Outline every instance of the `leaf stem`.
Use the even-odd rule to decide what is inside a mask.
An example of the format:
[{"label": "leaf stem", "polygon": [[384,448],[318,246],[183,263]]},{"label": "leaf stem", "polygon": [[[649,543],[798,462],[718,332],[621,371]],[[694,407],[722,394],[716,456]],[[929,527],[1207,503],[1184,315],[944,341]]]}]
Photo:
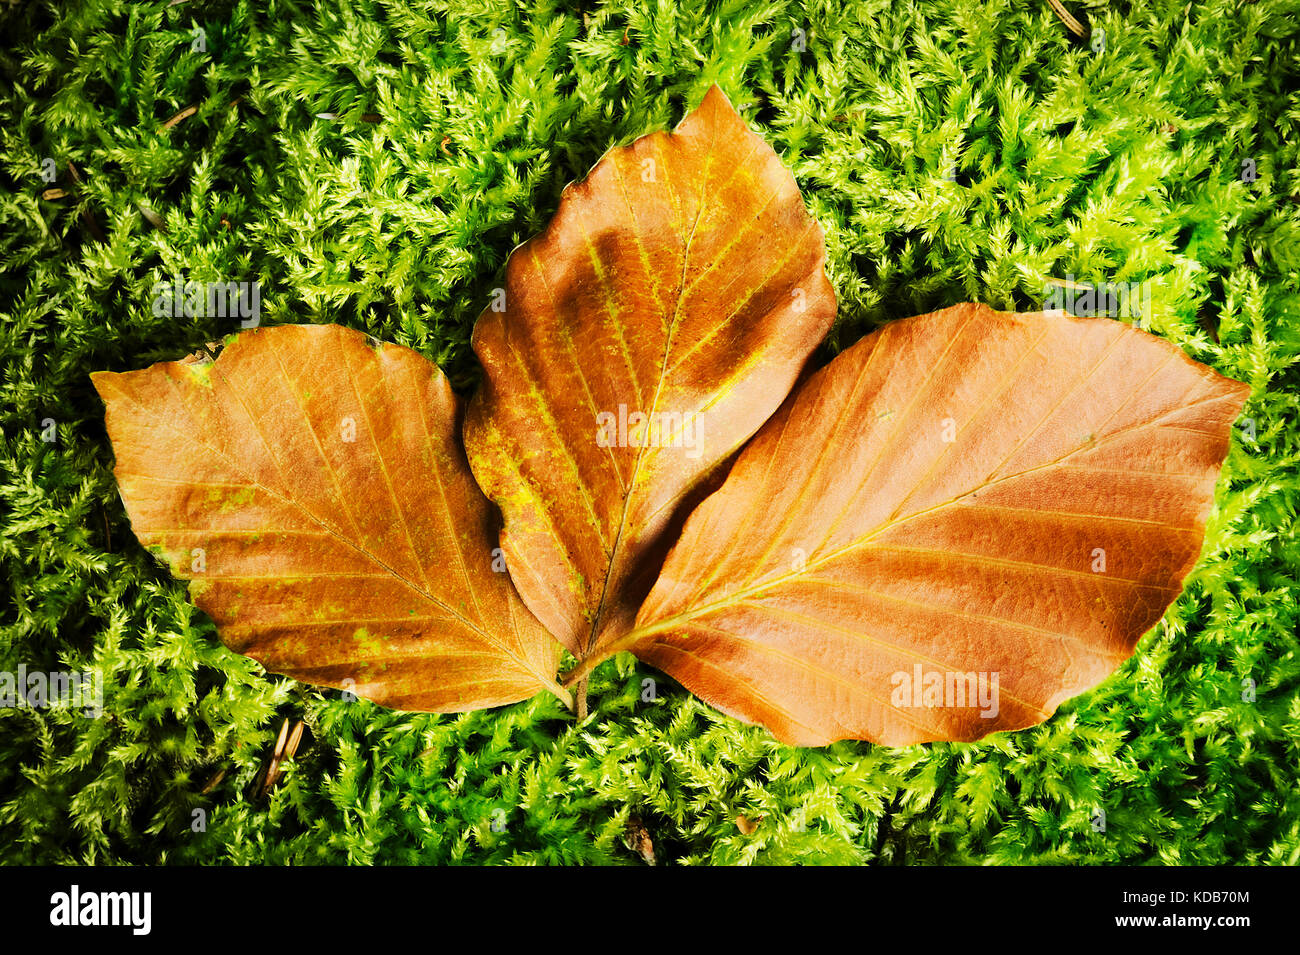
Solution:
[{"label": "leaf stem", "polygon": [[585,696],[587,678],[596,666],[608,659],[621,649],[626,641],[620,641],[609,646],[579,662],[575,667],[564,674],[561,679],[561,685],[566,688],[574,688],[580,695]]},{"label": "leaf stem", "polygon": [[574,688],[574,694],[577,704],[576,716],[579,724],[587,718],[588,712],[587,687],[588,683],[587,676],[582,677]]}]

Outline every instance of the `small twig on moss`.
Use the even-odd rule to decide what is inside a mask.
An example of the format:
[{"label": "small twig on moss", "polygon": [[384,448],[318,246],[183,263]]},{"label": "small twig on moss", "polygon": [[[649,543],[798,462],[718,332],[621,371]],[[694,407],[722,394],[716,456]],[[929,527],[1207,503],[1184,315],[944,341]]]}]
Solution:
[{"label": "small twig on moss", "polygon": [[261,796],[267,796],[279,777],[279,766],[287,747],[289,728],[289,721],[286,717],[282,722],[276,743],[269,761],[260,779],[257,789]]},{"label": "small twig on moss", "polygon": [[188,117],[197,113],[197,106],[191,105],[176,113],[162,124],[161,130],[169,130]]},{"label": "small twig on moss", "polygon": [[211,777],[201,790],[201,794],[207,794],[216,788],[225,777],[227,773],[227,767],[222,767]]},{"label": "small twig on moss", "polygon": [[1047,0],[1049,6],[1057,16],[1072,33],[1081,38],[1086,35],[1086,31],[1082,24],[1074,17],[1073,17],[1059,0]]}]

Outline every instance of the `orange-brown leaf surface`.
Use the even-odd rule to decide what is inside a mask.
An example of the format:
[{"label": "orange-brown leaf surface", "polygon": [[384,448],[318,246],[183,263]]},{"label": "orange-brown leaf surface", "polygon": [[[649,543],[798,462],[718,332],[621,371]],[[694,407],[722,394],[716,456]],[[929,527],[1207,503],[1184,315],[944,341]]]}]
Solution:
[{"label": "orange-brown leaf surface", "polygon": [[852,737],[894,745],[941,739],[965,740],[1041,722],[1065,699],[1094,686],[1131,654],[1139,637],[1159,620],[1198,557],[1216,480],[1248,388],[1193,361],[1171,344],[1119,322],[1046,313],[1018,315],[965,305],[884,326],[809,378],[743,451],[723,486],[694,511],[637,618],[637,629],[608,650],[629,649],[723,711],[770,728],[782,741],[810,746]]},{"label": "orange-brown leaf surface", "polygon": [[486,373],[466,416],[465,441],[474,474],[504,515],[501,543],[512,575],[528,607],[581,659],[629,627],[687,510],[714,471],[777,409],[833,321],[836,301],[825,273],[822,231],[806,211],[794,179],[715,87],[672,133],[654,133],[608,153],[582,182],[569,186],[549,227],[514,251],[507,264],[503,300],[494,301],[477,322],[472,342]]},{"label": "orange-brown leaf surface", "polygon": [[214,619],[224,643],[271,669],[308,682],[344,688],[389,706],[422,711],[460,711],[514,702],[548,689],[567,696],[554,682],[559,647],[521,602],[502,566],[492,570],[496,531],[490,505],[472,478],[457,436],[457,401],[437,366],[407,348],[376,342],[341,326],[285,326],[242,332],[214,361],[204,355],[122,374],[99,372],[92,379],[105,402],[119,488],[136,536],[190,584],[191,598]]}]

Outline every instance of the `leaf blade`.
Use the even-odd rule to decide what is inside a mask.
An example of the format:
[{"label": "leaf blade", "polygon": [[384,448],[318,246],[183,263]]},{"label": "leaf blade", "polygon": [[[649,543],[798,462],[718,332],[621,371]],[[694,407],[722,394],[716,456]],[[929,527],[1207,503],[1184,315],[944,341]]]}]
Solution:
[{"label": "leaf blade", "polygon": [[91,377],[104,402],[120,492],[138,540],[161,555],[176,576],[190,580],[191,598],[214,619],[223,642],[274,671],[406,709],[453,712],[514,702],[557,687],[558,646],[521,604],[506,574],[491,571],[494,526],[489,505],[474,483],[456,439],[458,402],[437,367],[409,349],[368,341],[363,334],[337,326],[281,326],[242,333],[214,361],[200,356],[121,374],[98,372]]},{"label": "leaf blade", "polygon": [[[501,543],[523,600],[580,661],[627,629],[683,516],[729,457],[775,411],[834,319],[834,294],[825,276],[820,227],[806,212],[794,180],[715,87],[672,134],[655,133],[608,153],[582,182],[569,186],[549,228],[514,251],[507,265],[504,311],[482,313],[472,339],[486,375],[466,414],[467,454],[480,484],[505,515]],[[630,438],[629,423],[638,414],[645,416],[645,431]],[[691,421],[703,447],[687,447]],[[783,236],[794,236],[788,246],[773,250]]]},{"label": "leaf blade", "polygon": [[[636,631],[619,643],[727,713],[767,725],[784,741],[817,746],[839,738],[859,738],[899,745],[936,739],[969,739],[1042,721],[1065,699],[1096,684],[1131,653],[1139,636],[1159,619],[1196,561],[1230,428],[1249,390],[1186,358],[1176,347],[1120,323],[1050,314],[1016,316],[967,305],[891,324],[855,345],[806,381],[745,449],[722,487],[693,513],[638,617]],[[968,707],[971,674],[998,680],[997,706]],[[930,706],[915,691],[933,672],[945,681]]]}]

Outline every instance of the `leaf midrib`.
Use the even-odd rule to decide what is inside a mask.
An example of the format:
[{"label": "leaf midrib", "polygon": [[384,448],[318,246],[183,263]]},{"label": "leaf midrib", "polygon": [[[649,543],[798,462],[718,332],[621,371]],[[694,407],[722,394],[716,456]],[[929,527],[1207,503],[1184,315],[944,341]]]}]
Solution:
[{"label": "leaf midrib", "polygon": [[[682,268],[671,320],[669,321],[655,391],[649,411],[651,415],[656,413],[668,367],[672,344],[680,317],[680,310],[686,291],[686,281],[692,246],[707,203],[707,193],[709,182],[709,170],[716,146],[719,122],[714,117],[709,148],[706,152],[698,209],[689,234],[686,238],[682,256]],[[590,656],[595,648],[601,631],[602,618],[622,538],[628,522],[628,513],[637,485],[645,450],[644,444],[639,444],[631,476],[623,500],[619,519],[602,583],[601,594],[588,633],[584,657]],[[665,163],[665,176],[669,172]]]}]

